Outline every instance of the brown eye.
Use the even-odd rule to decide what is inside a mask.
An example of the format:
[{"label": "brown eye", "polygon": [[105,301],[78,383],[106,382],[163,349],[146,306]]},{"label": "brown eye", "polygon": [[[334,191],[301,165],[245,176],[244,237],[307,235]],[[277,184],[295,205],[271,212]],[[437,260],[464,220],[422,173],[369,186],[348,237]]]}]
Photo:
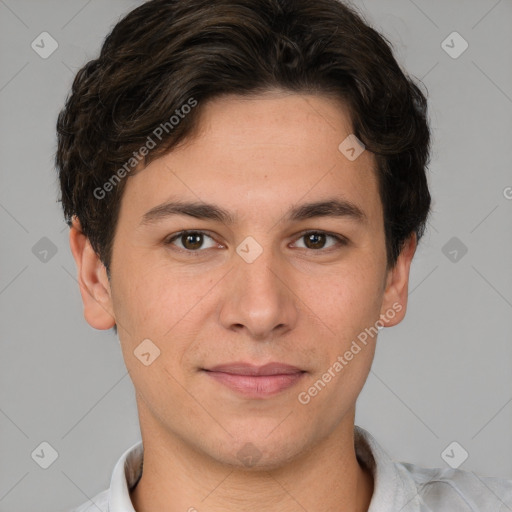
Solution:
[{"label": "brown eye", "polygon": [[[319,231],[309,231],[311,232],[303,233],[298,240],[304,240],[304,247],[300,248],[311,249],[309,250],[319,251],[323,249],[327,249],[334,248],[336,245],[341,246],[347,245],[348,240],[341,236],[334,235]],[[334,242],[327,246],[329,239],[334,240]]]},{"label": "brown eye", "polygon": [[181,235],[181,240],[182,244],[186,249],[190,250],[194,250],[198,249],[202,246],[203,242],[203,235],[198,233],[192,233],[190,234],[185,234]]},{"label": "brown eye", "polygon": [[[178,233],[167,240],[166,245],[176,245],[180,248],[186,251],[193,252],[200,252],[199,249],[207,249],[214,246],[215,244],[213,240],[210,236],[205,233],[198,231],[185,231]],[[211,243],[209,247],[204,247],[205,239],[210,239],[214,243]],[[179,242],[181,244],[175,244],[175,242]]]},{"label": "brown eye", "polygon": [[312,249],[321,249],[325,245],[326,239],[326,235],[322,233],[311,233],[304,236],[305,244],[307,248]]}]

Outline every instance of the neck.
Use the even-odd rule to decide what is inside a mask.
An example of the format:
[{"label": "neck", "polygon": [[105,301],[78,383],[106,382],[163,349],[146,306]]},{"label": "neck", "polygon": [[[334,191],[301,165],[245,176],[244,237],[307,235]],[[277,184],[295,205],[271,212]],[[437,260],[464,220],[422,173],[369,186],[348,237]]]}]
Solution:
[{"label": "neck", "polygon": [[136,512],[148,512],[158,510],[170,512],[199,512],[206,510],[213,512],[262,512],[295,512],[307,510],[322,510],[326,512],[367,512],[372,497],[374,484],[371,472],[358,463],[354,446],[354,421],[355,409],[353,409],[328,436],[319,442],[310,444],[300,455],[278,464],[273,469],[242,468],[223,464],[169,432],[163,430],[161,425],[139,410],[144,451],[143,474],[137,486],[131,492],[131,499]]}]

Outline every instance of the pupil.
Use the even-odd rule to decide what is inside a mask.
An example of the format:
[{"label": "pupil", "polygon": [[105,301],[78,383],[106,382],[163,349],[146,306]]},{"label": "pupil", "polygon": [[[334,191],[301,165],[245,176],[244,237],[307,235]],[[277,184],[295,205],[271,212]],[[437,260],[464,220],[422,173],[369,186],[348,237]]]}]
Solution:
[{"label": "pupil", "polygon": [[[184,243],[182,238],[183,245],[189,249],[195,249],[199,248],[202,244],[202,235],[197,233],[193,234],[188,234],[184,235],[184,239],[185,241]],[[195,243],[193,242],[194,238],[197,239]],[[191,243],[190,244],[187,242],[191,241]]]},{"label": "pupil", "polygon": [[[324,240],[325,235],[317,233],[315,234],[311,234],[307,237],[308,243],[306,244],[309,248],[319,248],[318,246],[322,247],[323,246]],[[312,241],[313,243],[313,247],[310,247],[310,246],[309,242]]]}]

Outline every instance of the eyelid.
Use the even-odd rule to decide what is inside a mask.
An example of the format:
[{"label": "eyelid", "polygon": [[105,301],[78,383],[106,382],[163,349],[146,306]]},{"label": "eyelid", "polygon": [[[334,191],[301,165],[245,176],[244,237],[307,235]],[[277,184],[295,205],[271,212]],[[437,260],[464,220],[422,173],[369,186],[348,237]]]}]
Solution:
[{"label": "eyelid", "polygon": [[[209,237],[219,245],[223,247],[225,246],[218,242],[214,236],[208,231],[202,230],[186,229],[188,230],[183,230],[172,234],[165,238],[164,243],[166,245],[174,245],[173,242],[178,239],[182,236],[186,234],[197,234]],[[176,246],[176,249],[183,252],[192,253],[200,253],[205,251],[208,249],[199,249],[195,251],[180,248]]]},{"label": "eyelid", "polygon": [[295,240],[298,240],[309,234],[321,234],[335,239],[338,244],[334,246],[326,249],[320,249],[316,250],[312,249],[305,249],[312,252],[321,253],[326,253],[341,246],[345,246],[350,243],[349,239],[340,234],[332,233],[331,232],[319,229],[307,229],[295,235]]},{"label": "eyelid", "polygon": [[347,242],[349,241],[348,238],[347,238],[340,234],[321,229],[305,229],[295,235],[297,239],[308,234],[315,233],[323,234],[329,236],[343,240]]}]

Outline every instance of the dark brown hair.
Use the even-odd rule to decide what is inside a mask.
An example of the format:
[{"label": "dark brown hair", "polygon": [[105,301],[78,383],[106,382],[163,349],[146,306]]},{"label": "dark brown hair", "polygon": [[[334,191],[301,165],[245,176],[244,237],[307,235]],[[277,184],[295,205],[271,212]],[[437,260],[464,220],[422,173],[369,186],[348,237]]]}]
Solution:
[{"label": "dark brown hair", "polygon": [[388,266],[394,265],[405,240],[414,232],[421,239],[431,204],[425,171],[429,162],[430,134],[427,118],[427,100],[417,85],[403,72],[393,56],[389,41],[372,28],[354,8],[335,0],[151,0],[138,7],[121,19],[106,38],[98,58],[90,61],[78,71],[65,105],[57,120],[58,145],[55,159],[60,181],[64,214],[69,226],[74,215],[79,219],[83,231],[108,271],[120,203],[126,178],[140,159],[142,167],[168,152],[197,128],[199,112],[206,101],[224,94],[252,94],[278,88],[286,91],[333,94],[342,99],[349,109],[354,133],[375,156],[381,199],[383,203]]}]

